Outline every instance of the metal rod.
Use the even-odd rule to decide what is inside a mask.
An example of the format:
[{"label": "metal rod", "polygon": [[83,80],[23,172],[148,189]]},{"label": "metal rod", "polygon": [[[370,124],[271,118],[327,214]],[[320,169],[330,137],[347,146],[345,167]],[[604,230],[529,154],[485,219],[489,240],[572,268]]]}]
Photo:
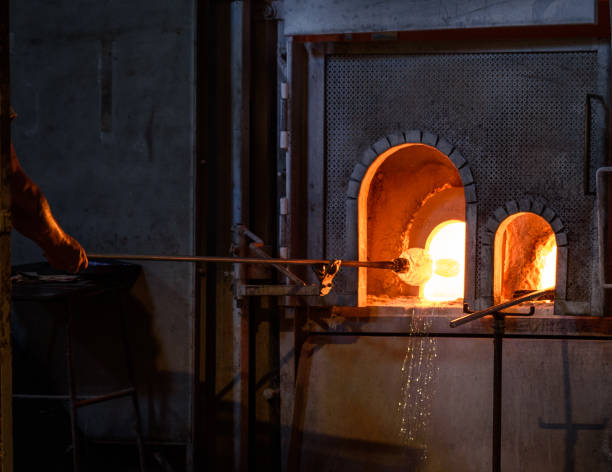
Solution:
[{"label": "metal rod", "polygon": [[127,323],[127,306],[126,293],[123,291],[117,291],[119,302],[119,324],[122,342],[124,351],[128,381],[131,386],[131,388],[124,391],[132,390],[130,394],[132,401],[132,405],[134,412],[134,426],[136,438],[136,443],[139,459],[140,472],[146,472],[146,462],[144,448],[142,429],[142,425],[138,395],[135,386],[134,370],[130,348]]},{"label": "metal rod", "polygon": [[591,151],[590,146],[591,142],[591,101],[594,99],[599,101],[604,109],[605,113],[605,123],[606,135],[605,139],[606,143],[606,153],[609,130],[609,110],[606,104],[603,96],[595,94],[587,94],[585,104],[584,150],[584,175],[583,179],[584,195],[596,195],[590,189],[591,161]]},{"label": "metal rod", "polygon": [[528,294],[497,305],[492,306],[486,309],[463,316],[450,321],[450,327],[456,327],[475,320],[482,317],[519,304],[523,302],[533,300],[550,291],[551,289],[547,289],[535,291]]},{"label": "metal rod", "polygon": [[[303,280],[281,265],[277,264],[273,264],[273,267],[279,271],[284,274],[290,279],[297,283],[299,285],[304,286],[308,285]],[[253,252],[262,258],[267,259],[272,258],[267,253],[258,247],[251,244],[250,247]]]},{"label": "metal rod", "polygon": [[[495,334],[489,333],[472,333],[450,332],[407,332],[369,331],[365,332],[349,331],[344,332],[340,331],[307,331],[307,335],[326,336],[341,336],[382,337],[417,337],[479,339],[486,339],[493,338]],[[591,335],[569,334],[565,335],[559,334],[504,334],[504,338],[509,339],[549,340],[573,340],[612,341],[612,336],[608,335]]]},{"label": "metal rod", "polygon": [[594,194],[590,190],[590,174],[591,160],[590,156],[591,134],[591,95],[587,93],[586,97],[585,106],[584,145],[584,153],[583,162],[584,166],[583,171],[583,192],[585,196]]},{"label": "metal rod", "polygon": [[66,313],[65,328],[66,326],[65,343],[66,369],[68,385],[70,406],[70,413],[73,460],[73,472],[78,472],[79,466],[79,447],[77,409],[77,402],[76,385],[72,339],[72,300],[66,301]]},{"label": "metal rod", "polygon": [[[88,254],[88,259],[129,260],[163,261],[180,262],[210,262],[240,264],[240,263],[255,264],[282,265],[326,265],[333,262],[332,260],[318,259],[298,259],[264,258],[232,257],[210,256],[177,256],[155,255],[127,254],[101,254],[92,253]],[[393,261],[342,261],[342,266],[349,267],[363,267],[393,270],[394,266]]]},{"label": "metal rod", "polygon": [[81,407],[86,406],[119,398],[133,395],[136,390],[132,387],[125,389],[87,399],[79,400],[75,403],[77,407]]},{"label": "metal rod", "polygon": [[597,210],[597,217],[598,225],[597,229],[598,235],[598,258],[599,280],[602,289],[608,289],[612,288],[612,283],[606,282],[605,259],[605,227],[607,219],[607,207],[605,199],[604,186],[604,174],[608,173],[612,173],[612,167],[602,167],[597,170],[596,175]]},{"label": "metal rod", "polygon": [[493,341],[494,347],[494,363],[493,381],[494,385],[493,400],[493,417],[492,440],[492,472],[501,472],[501,445],[502,423],[502,370],[503,340],[505,328],[504,314],[494,313],[494,337]]},{"label": "metal rod", "polygon": [[[247,245],[246,236],[236,229],[249,224],[250,150],[250,93],[251,89],[250,52],[251,0],[240,1],[230,0],[229,5],[230,34],[229,41],[229,54],[230,129],[231,144],[230,148],[232,196],[231,205],[232,224],[234,228],[233,245],[238,256],[243,257],[247,256]],[[249,305],[238,294],[234,294],[232,306],[232,317],[230,325],[233,331],[231,338],[232,350],[231,371],[233,376],[237,375],[239,380],[232,391],[233,411],[232,431],[233,435],[233,471],[248,471],[253,429],[250,420],[251,399],[249,378],[250,332],[251,317],[249,311]],[[240,264],[234,263],[234,285],[238,286],[245,283],[247,278],[246,267]]]}]

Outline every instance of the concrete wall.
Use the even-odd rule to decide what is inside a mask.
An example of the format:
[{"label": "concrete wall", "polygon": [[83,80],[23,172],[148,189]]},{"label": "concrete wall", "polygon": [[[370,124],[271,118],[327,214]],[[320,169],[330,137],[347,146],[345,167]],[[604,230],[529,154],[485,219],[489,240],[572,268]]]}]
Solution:
[{"label": "concrete wall", "polygon": [[[91,252],[189,254],[194,248],[194,13],[194,0],[82,1],[12,0],[11,32],[12,104],[20,116],[13,122],[13,139],[23,167],[43,189],[59,222]],[[139,306],[142,323],[132,322],[135,351],[140,351],[138,380],[144,400],[142,406],[147,436],[165,440],[181,441],[188,437],[190,421],[194,301],[194,272],[192,266],[161,263],[144,263],[144,273],[133,290],[135,306]],[[42,260],[41,250],[14,232],[12,264]],[[95,421],[86,421],[90,434],[106,434],[121,419],[96,406]]]},{"label": "concrete wall", "polygon": [[[474,472],[491,470],[492,397],[493,344],[491,339],[471,339],[357,336],[310,336],[300,360],[290,458],[304,470],[335,471],[396,471],[405,470]],[[612,435],[609,422],[612,415],[612,404],[607,393],[612,386],[608,373],[612,346],[609,341],[533,340],[504,340],[504,360],[502,410],[502,470],[521,471],[609,471],[612,463]],[[403,416],[412,422],[413,436],[409,437],[401,431]],[[401,404],[411,393],[410,404],[402,410]],[[409,419],[412,414],[422,414],[416,422]]]}]

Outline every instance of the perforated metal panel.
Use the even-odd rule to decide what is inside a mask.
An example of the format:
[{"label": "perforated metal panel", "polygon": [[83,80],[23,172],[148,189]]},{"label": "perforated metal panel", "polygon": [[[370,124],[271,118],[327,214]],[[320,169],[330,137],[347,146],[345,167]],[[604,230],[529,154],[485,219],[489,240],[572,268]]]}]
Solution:
[{"label": "perforated metal panel", "polygon": [[[428,130],[445,138],[459,149],[470,163],[478,193],[478,238],[490,213],[506,202],[531,194],[556,210],[568,230],[569,248],[567,297],[572,300],[589,300],[592,264],[593,196],[584,196],[584,106],[587,93],[598,93],[598,59],[596,51],[555,52],[401,55],[356,55],[328,56],[326,66],[326,128],[327,174],[326,257],[341,257],[345,253],[346,229],[345,200],[349,176],[363,149],[381,136],[397,130]],[[603,119],[601,110],[593,105],[592,169],[602,164],[603,150],[601,131]],[[348,293],[357,289],[343,285],[343,279],[339,277],[336,287]]]}]

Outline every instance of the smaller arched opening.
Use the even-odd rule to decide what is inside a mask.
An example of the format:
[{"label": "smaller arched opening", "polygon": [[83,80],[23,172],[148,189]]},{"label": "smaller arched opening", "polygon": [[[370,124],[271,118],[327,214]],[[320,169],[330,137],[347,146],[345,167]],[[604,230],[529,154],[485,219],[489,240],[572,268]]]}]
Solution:
[{"label": "smaller arched opening", "polygon": [[557,246],[556,235],[548,221],[535,213],[525,212],[518,212],[507,217],[500,224],[495,234],[494,245],[494,303],[501,303],[536,290],[551,289],[551,294],[545,297],[549,302],[554,300],[554,289],[556,284],[557,264]]}]

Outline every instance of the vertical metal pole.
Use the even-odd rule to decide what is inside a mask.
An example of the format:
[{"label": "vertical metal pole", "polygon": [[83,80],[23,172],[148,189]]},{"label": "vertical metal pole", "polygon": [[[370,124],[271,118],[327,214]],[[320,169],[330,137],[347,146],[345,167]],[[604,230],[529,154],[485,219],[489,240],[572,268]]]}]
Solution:
[{"label": "vertical metal pole", "polygon": [[72,301],[68,300],[65,306],[66,325],[65,334],[65,342],[66,370],[69,394],[70,412],[73,458],[73,472],[78,472],[79,451],[78,446],[78,427],[77,412],[76,381],[74,367],[74,362],[72,342]]},{"label": "vertical metal pole", "polygon": [[11,227],[10,204],[9,176],[10,170],[10,133],[9,104],[10,100],[9,41],[9,1],[3,1],[0,5],[0,471],[5,472],[11,472],[13,468],[12,395],[12,366],[10,312],[11,289],[10,274],[10,235]]},{"label": "vertical metal pole", "polygon": [[[249,121],[250,66],[249,61],[250,27],[250,0],[232,0],[230,8],[231,41],[230,48],[231,116],[232,206],[232,222],[234,226],[243,224],[248,225]],[[245,299],[235,294],[232,321],[234,327],[233,334],[233,373],[239,376],[239,381],[234,387],[233,397],[234,407],[234,470],[244,471],[248,469],[249,407],[249,394],[248,390],[249,376],[249,326],[248,305]],[[240,232],[234,231],[234,246],[237,250],[238,256],[246,257],[247,247],[244,235]],[[246,282],[246,266],[237,263],[234,267],[234,287]]]},{"label": "vertical metal pole", "polygon": [[128,381],[128,385],[134,389],[131,396],[134,413],[134,424],[139,461],[139,472],[146,472],[146,460],[144,450],[144,444],[142,430],[142,424],[139,404],[135,381],[133,364],[130,349],[127,325],[127,307],[126,294],[121,291],[118,292],[119,302],[119,309],[120,327],[121,335],[124,351],[126,366]]},{"label": "vertical metal pole", "polygon": [[504,323],[505,325],[504,315],[495,312],[494,317],[494,372],[493,413],[492,450],[492,472],[501,472],[501,448],[502,416],[501,412],[502,408],[502,359],[503,347]]},{"label": "vertical metal pole", "polygon": [[[219,144],[217,117],[217,75],[223,61],[217,61],[217,29],[218,13],[216,0],[199,0],[197,4],[197,119],[197,184],[196,237],[198,254],[217,254],[217,232],[219,217],[217,206],[219,188],[224,188],[217,182],[218,174]],[[198,268],[204,269],[205,281],[198,277],[198,298],[200,310],[201,322],[195,324],[197,328],[196,337],[200,339],[195,357],[201,361],[193,363],[196,383],[194,399],[193,427],[194,459],[192,470],[215,470],[216,448],[216,394],[217,325],[216,321],[217,309],[217,265],[208,263]],[[203,388],[198,387],[201,385],[200,362],[203,362]],[[200,338],[202,328],[205,336]]]}]

